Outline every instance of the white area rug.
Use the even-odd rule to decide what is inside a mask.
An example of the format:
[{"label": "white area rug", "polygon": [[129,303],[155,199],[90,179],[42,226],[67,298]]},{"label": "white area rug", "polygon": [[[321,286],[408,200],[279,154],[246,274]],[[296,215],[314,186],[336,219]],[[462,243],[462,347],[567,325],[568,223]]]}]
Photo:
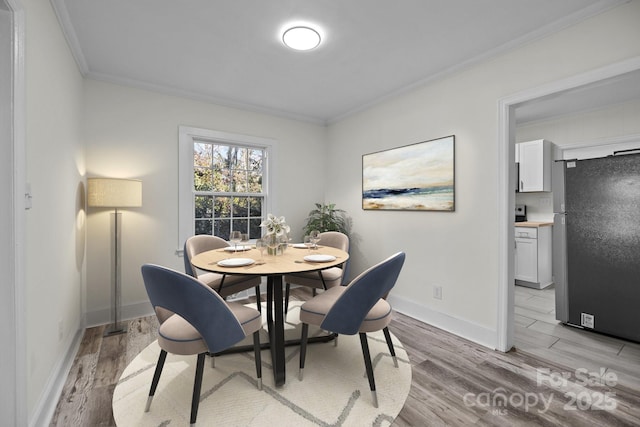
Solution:
[{"label": "white area rug", "polygon": [[[262,350],[263,380],[263,391],[257,390],[255,383],[255,365],[252,351],[216,357],[215,369],[211,367],[210,358],[206,359],[197,426],[390,426],[403,406],[411,386],[411,367],[401,343],[392,335],[399,364],[398,368],[394,367],[383,333],[369,334],[369,344],[374,368],[379,408],[373,407],[358,336],[340,336],[337,348],[333,342],[308,344],[303,382],[298,380],[299,346],[286,347],[286,383],[281,387],[274,387],[270,351]],[[181,426],[189,424],[192,391],[195,372],[196,356],[184,356],[168,355],[150,411],[145,414],[144,409],[160,349],[155,341],[142,351],[125,369],[115,389],[113,399],[113,412],[117,426]],[[298,324],[299,303],[292,302],[287,319],[286,339],[299,338],[301,329]],[[310,336],[323,332],[310,328]],[[266,330],[261,338],[266,343]],[[243,344],[251,344],[251,340],[246,340]]]}]

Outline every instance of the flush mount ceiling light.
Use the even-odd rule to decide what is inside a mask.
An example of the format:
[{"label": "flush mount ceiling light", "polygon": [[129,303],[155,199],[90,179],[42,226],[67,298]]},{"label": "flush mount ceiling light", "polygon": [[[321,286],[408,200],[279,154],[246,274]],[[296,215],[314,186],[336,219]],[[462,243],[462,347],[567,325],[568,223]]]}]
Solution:
[{"label": "flush mount ceiling light", "polygon": [[319,45],[321,40],[320,34],[312,28],[304,26],[294,26],[283,32],[282,39],[285,45],[295,50],[305,51],[313,49]]}]

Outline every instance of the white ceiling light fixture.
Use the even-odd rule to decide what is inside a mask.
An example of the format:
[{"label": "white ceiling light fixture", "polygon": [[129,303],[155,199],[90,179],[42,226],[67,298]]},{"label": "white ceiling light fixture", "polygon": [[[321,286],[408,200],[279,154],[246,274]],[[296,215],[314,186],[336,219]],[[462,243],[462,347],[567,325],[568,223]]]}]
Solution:
[{"label": "white ceiling light fixture", "polygon": [[308,26],[295,26],[289,28],[283,32],[282,39],[284,44],[291,49],[302,51],[310,50],[315,48],[321,43],[321,37],[318,31]]}]

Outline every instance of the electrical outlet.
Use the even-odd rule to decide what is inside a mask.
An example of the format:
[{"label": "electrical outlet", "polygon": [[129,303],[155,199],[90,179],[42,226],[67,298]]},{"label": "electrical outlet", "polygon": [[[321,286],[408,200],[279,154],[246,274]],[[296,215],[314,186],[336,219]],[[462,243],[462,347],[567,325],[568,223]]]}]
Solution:
[{"label": "electrical outlet", "polygon": [[433,289],[433,298],[435,299],[442,300],[442,287],[440,286],[434,286]]},{"label": "electrical outlet", "polygon": [[595,319],[594,315],[589,314],[585,313],[581,313],[581,326],[586,327],[584,328],[589,328],[593,329],[594,327]]}]

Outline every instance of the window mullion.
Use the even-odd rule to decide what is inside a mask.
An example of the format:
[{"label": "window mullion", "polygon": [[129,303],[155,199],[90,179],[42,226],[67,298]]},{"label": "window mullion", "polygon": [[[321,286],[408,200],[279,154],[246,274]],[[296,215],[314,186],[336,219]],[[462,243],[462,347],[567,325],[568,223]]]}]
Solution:
[{"label": "window mullion", "polygon": [[196,196],[203,196],[226,197],[252,197],[263,198],[267,196],[263,193],[240,193],[236,192],[232,193],[222,192],[200,191],[195,191],[192,193]]}]

